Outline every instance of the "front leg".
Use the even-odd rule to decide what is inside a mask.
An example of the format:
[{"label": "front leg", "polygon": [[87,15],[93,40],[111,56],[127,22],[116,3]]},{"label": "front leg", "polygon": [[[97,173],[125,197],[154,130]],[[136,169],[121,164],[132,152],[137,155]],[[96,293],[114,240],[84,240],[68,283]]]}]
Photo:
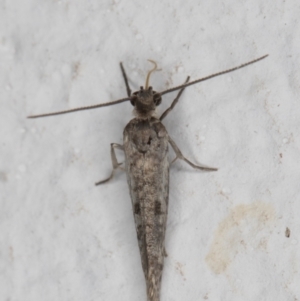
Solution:
[{"label": "front leg", "polygon": [[[160,119],[161,122],[170,112],[175,106],[178,102],[179,99],[185,88],[185,87],[181,89],[180,90],[177,95],[175,99],[173,101],[170,107],[164,111],[164,112],[159,119]],[[189,81],[190,77],[188,76],[185,82],[186,84]]]},{"label": "front leg", "polygon": [[218,169],[216,168],[203,165],[196,165],[191,162],[186,158],[183,156],[180,150],[175,143],[170,137],[168,137],[168,141],[172,147],[176,155],[175,159],[171,162],[171,164],[175,162],[177,159],[181,159],[183,160],[191,166],[196,169],[204,170],[209,171],[217,171]]},{"label": "front leg", "polygon": [[126,72],[123,66],[122,62],[120,62],[120,66],[124,81],[125,81],[126,88],[128,97],[132,96],[131,95],[131,90],[129,86],[128,79]]},{"label": "front leg", "polygon": [[124,151],[124,149],[123,145],[118,144],[114,143],[111,143],[111,159],[113,167],[112,173],[111,174],[107,179],[100,181],[94,184],[96,185],[100,185],[107,182],[112,179],[116,170],[117,169],[121,167],[119,166],[123,163],[118,163],[117,158],[115,152],[115,148],[119,149]]}]

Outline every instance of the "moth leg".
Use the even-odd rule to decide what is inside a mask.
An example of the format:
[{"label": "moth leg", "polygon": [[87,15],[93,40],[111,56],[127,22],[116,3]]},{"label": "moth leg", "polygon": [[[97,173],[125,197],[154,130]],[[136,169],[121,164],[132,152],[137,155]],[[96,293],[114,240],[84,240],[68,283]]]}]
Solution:
[{"label": "moth leg", "polygon": [[[178,102],[179,99],[185,88],[185,87],[181,89],[174,100],[173,101],[170,107],[166,110],[164,112],[161,116],[160,119],[161,122],[162,120],[162,119],[166,117],[169,113],[175,106]],[[186,84],[189,81],[190,77],[188,76],[185,82]]]},{"label": "moth leg", "polygon": [[164,246],[164,256],[167,257],[168,255]]},{"label": "moth leg", "polygon": [[122,62],[120,62],[120,65],[122,73],[125,83],[128,97],[132,96],[131,95],[131,90],[129,86],[128,81],[127,75],[123,66]]},{"label": "moth leg", "polygon": [[105,183],[112,179],[116,170],[117,169],[122,167],[119,166],[123,163],[118,163],[117,158],[115,152],[115,148],[122,150],[124,150],[124,149],[123,145],[118,144],[114,143],[111,143],[111,159],[113,167],[113,169],[111,174],[107,179],[100,181],[94,184],[96,185],[100,185]]},{"label": "moth leg", "polygon": [[180,150],[175,143],[170,137],[168,137],[168,141],[172,147],[175,152],[176,156],[174,160],[170,163],[172,164],[178,159],[184,160],[185,162],[194,168],[197,169],[209,171],[216,171],[219,169],[212,167],[211,167],[204,165],[196,165],[191,162],[186,158],[183,156]]}]

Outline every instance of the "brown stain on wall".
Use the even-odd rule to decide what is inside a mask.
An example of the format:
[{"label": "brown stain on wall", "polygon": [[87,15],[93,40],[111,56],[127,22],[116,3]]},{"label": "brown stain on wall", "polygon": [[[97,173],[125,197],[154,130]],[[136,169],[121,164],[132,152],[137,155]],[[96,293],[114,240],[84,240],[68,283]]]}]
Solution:
[{"label": "brown stain on wall", "polygon": [[239,205],[233,208],[225,219],[221,221],[216,231],[215,232],[213,241],[205,260],[211,270],[217,274],[224,273],[234,259],[235,255],[242,250],[248,247],[255,248],[266,249],[268,241],[269,227],[275,219],[275,209],[271,204],[262,202],[255,202],[251,204],[245,204]]}]

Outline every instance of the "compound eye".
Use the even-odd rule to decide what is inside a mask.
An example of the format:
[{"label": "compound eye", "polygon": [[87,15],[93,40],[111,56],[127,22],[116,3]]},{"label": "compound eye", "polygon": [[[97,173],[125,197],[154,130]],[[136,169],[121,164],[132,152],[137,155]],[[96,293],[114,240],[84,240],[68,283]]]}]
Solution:
[{"label": "compound eye", "polygon": [[161,95],[159,94],[154,94],[153,98],[154,100],[155,105],[157,106],[161,104],[162,98],[161,100]]},{"label": "compound eye", "polygon": [[130,101],[133,107],[134,105],[135,107],[136,102],[138,98],[136,94],[139,92],[134,92],[136,93],[133,93],[130,99]]}]

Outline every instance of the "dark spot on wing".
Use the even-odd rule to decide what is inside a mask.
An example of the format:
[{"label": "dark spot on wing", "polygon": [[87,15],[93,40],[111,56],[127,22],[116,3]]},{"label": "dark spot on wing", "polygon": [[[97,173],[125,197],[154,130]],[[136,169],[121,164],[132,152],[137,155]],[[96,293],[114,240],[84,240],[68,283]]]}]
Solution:
[{"label": "dark spot on wing", "polygon": [[140,208],[140,204],[139,203],[135,203],[134,206],[134,213],[138,215],[139,215],[141,211]]},{"label": "dark spot on wing", "polygon": [[139,244],[142,239],[144,235],[143,227],[140,225],[137,227],[137,237],[139,242]]},{"label": "dark spot on wing", "polygon": [[155,201],[155,208],[154,206],[155,215],[160,215],[162,213],[161,210],[161,203],[159,201]]}]

